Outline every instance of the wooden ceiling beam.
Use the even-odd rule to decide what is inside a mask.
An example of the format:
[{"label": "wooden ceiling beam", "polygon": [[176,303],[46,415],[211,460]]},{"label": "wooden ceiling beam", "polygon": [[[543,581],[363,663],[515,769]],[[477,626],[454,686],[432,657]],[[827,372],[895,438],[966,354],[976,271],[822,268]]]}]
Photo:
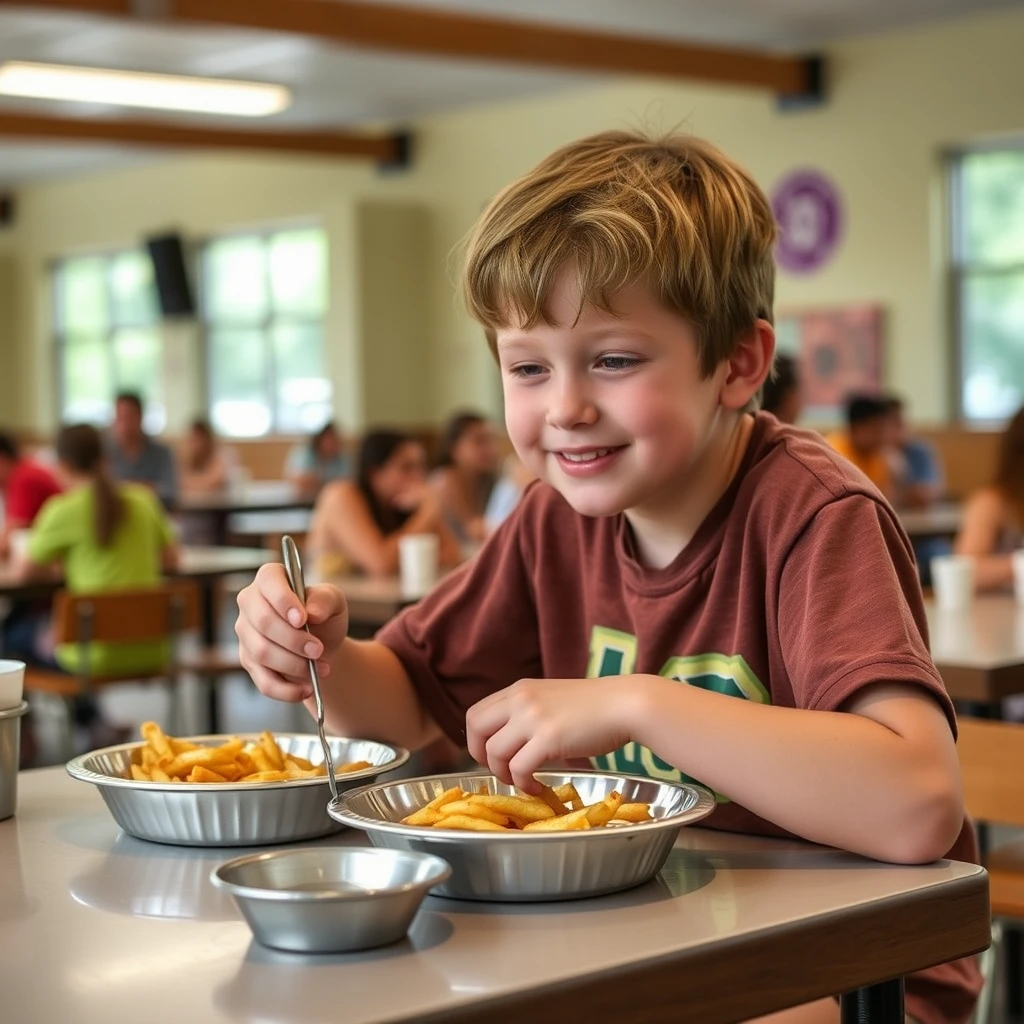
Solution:
[{"label": "wooden ceiling beam", "polygon": [[292,33],[356,47],[429,56],[503,62],[587,72],[648,75],[765,88],[789,97],[812,93],[816,82],[810,60],[743,49],[713,47],[515,20],[473,16],[454,11],[400,7],[347,0],[28,0],[0,0],[0,6],[19,6]]},{"label": "wooden ceiling beam", "polygon": [[0,138],[66,140],[128,144],[136,146],[191,148],[269,150],[371,159],[385,165],[401,163],[405,157],[407,142],[402,136],[381,136],[333,131],[299,131],[283,128],[259,131],[132,119],[55,117],[0,111]]}]

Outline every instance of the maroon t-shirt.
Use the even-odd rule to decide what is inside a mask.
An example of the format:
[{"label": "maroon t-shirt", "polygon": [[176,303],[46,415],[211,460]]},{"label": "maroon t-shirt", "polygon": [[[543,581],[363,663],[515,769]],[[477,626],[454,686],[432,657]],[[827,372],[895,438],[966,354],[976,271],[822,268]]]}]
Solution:
[{"label": "maroon t-shirt", "polygon": [[[465,744],[465,711],[478,700],[522,678],[578,678],[637,673],[661,675],[751,701],[811,710],[835,711],[862,688],[876,682],[897,682],[927,690],[943,709],[955,733],[954,710],[928,652],[925,614],[911,546],[895,515],[875,487],[813,433],[779,425],[772,416],[757,415],[746,454],[733,481],[684,550],[664,569],[648,569],[638,562],[625,516],[580,517],[553,488],[536,483],[478,556],[445,579],[433,593],[388,624],[377,636],[401,659],[427,709],[452,740]],[[957,1024],[968,1017],[981,981],[973,959],[935,968],[907,981],[907,1009],[924,1024]],[[636,743],[592,760],[597,768],[675,780],[686,776]],[[788,835],[780,828],[722,797],[708,825],[758,835]],[[978,859],[972,833],[967,826],[949,856],[966,860]]]},{"label": "maroon t-shirt", "polygon": [[4,491],[5,513],[9,520],[15,520],[31,525],[45,501],[62,491],[61,485],[53,473],[43,466],[27,459],[18,459],[15,463]]}]

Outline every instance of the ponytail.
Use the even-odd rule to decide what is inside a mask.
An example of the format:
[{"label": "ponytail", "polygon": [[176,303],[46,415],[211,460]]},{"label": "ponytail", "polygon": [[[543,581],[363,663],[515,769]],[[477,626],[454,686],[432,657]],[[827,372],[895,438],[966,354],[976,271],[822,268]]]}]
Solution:
[{"label": "ponytail", "polygon": [[123,502],[116,486],[105,469],[100,469],[94,480],[94,534],[97,544],[102,548],[109,547],[115,530],[123,517]]}]

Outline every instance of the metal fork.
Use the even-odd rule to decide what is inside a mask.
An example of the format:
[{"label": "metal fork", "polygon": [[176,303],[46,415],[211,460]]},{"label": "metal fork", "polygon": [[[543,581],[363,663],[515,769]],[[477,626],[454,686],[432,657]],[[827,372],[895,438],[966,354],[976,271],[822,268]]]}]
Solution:
[{"label": "metal fork", "polygon": [[[308,659],[309,671],[314,693],[318,733],[325,759],[332,798],[337,800],[338,792],[333,757],[325,735],[324,722],[324,709],[318,672],[315,659]],[[306,595],[301,561],[296,544],[290,535],[284,535],[281,542],[283,563],[290,586],[305,609]],[[310,634],[308,620],[305,629]]]}]

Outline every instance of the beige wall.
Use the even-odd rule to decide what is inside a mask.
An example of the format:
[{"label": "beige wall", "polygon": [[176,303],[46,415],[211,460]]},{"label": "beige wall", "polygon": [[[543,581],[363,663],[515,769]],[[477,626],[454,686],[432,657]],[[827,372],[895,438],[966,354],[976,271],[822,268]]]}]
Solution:
[{"label": "beige wall", "polygon": [[[888,325],[887,382],[907,394],[915,418],[940,422],[947,414],[950,384],[942,281],[943,237],[942,153],[949,147],[1024,129],[1023,11],[846,43],[830,53],[833,81],[829,103],[816,110],[779,114],[770,96],[744,90],[700,89],[636,79],[531,101],[479,107],[426,120],[416,126],[415,168],[381,178],[370,166],[319,159],[201,155],[163,160],[142,168],[26,187],[19,191],[19,216],[12,243],[16,248],[16,389],[0,391],[9,420],[42,430],[54,423],[46,263],[56,255],[82,249],[135,243],[146,230],[174,226],[191,236],[315,216],[328,230],[331,248],[330,358],[340,421],[351,427],[407,409],[440,417],[461,403],[498,410],[496,374],[478,328],[460,312],[454,299],[449,255],[491,194],[558,145],[584,133],[617,126],[681,127],[709,137],[745,163],[767,189],[791,168],[811,165],[828,173],[842,189],[848,217],[848,233],[834,261],[812,277],[779,276],[779,307],[874,301],[886,307]],[[419,208],[415,250],[425,254],[419,267],[400,254],[393,266],[381,239],[365,238],[367,203]],[[394,298],[425,309],[420,330],[413,312],[368,330],[365,306],[378,309],[397,277],[403,282]],[[381,344],[402,337],[431,355],[429,363],[412,353],[385,388],[378,370],[393,354]]]}]

